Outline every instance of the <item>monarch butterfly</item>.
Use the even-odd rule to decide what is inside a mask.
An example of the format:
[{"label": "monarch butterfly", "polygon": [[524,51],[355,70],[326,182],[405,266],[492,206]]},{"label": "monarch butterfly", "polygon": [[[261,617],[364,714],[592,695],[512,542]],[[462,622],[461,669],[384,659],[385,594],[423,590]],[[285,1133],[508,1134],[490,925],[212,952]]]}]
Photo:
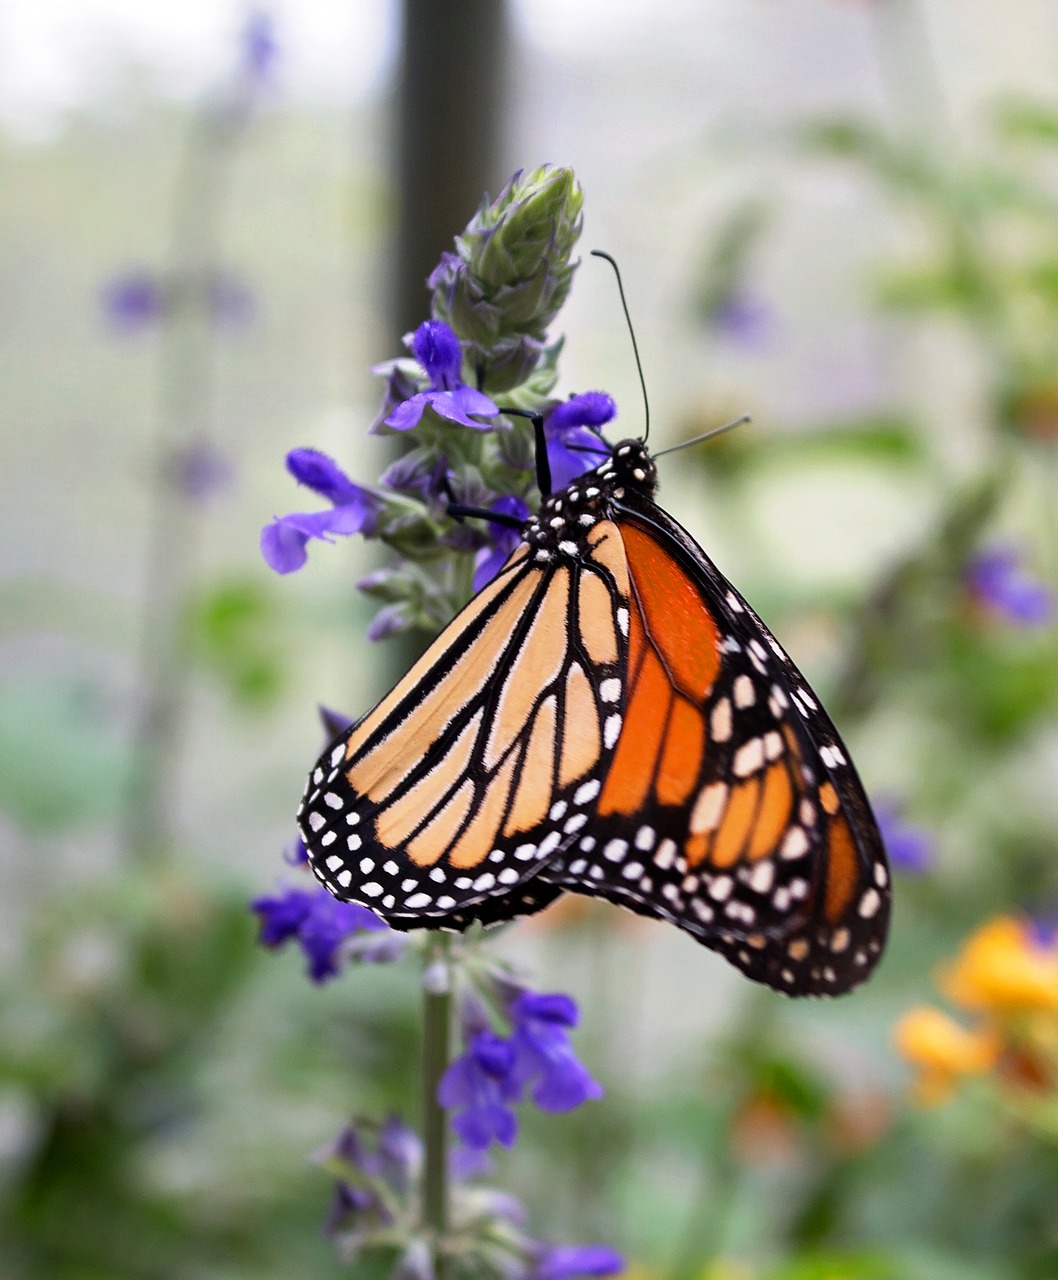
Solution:
[{"label": "monarch butterfly", "polygon": [[687,532],[654,501],[656,466],[644,443],[626,439],[601,465],[545,500],[499,574],[474,597],[387,697],[328,747],[311,774],[298,816],[314,873],[337,897],[367,905],[396,928],[464,928],[535,913],[564,892],[587,894],[675,924],[754,979],[791,995],[835,995],[852,989],[868,976],[885,945],[890,905],[889,873],[882,840],[859,778],[830,719],[778,641]]}]

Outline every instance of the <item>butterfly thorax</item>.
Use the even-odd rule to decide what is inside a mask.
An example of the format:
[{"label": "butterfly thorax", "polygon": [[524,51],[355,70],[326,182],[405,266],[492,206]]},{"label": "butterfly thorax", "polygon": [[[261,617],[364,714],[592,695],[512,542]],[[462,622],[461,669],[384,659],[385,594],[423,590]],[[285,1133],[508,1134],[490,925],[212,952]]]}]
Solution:
[{"label": "butterfly thorax", "polygon": [[632,492],[650,498],[657,486],[656,467],[645,445],[631,438],[616,445],[610,458],[595,469],[577,478],[568,487],[553,494],[543,503],[539,512],[525,524],[522,535],[540,560],[549,559],[554,552],[574,557],[580,556],[587,533],[600,521],[610,517],[613,504]]}]

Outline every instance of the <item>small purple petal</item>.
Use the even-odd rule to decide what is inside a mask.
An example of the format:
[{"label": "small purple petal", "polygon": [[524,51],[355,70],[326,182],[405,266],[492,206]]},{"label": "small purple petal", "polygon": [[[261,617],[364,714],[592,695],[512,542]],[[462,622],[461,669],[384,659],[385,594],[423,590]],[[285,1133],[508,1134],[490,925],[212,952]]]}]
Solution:
[{"label": "small purple petal", "polygon": [[609,1276],[621,1273],[625,1268],[624,1258],[615,1251],[600,1245],[548,1247],[537,1261],[532,1280],[564,1280],[568,1277],[585,1276]]},{"label": "small purple petal", "polygon": [[158,321],[164,316],[168,305],[167,291],[161,278],[145,269],[134,269],[116,277],[105,286],[103,293],[103,307],[106,317],[115,328],[126,333],[137,332]]},{"label": "small purple petal", "polygon": [[354,720],[342,713],[320,704],[318,711],[328,742],[343,733],[353,725]]},{"label": "small purple petal", "polygon": [[400,404],[384,420],[385,424],[399,431],[405,431],[413,429],[418,425],[433,393],[424,392],[414,395]]},{"label": "small purple petal", "polygon": [[444,322],[429,319],[418,327],[411,339],[411,348],[414,355],[427,374],[434,389],[450,389],[459,384],[462,362],[462,351],[458,337]]},{"label": "small purple petal", "polygon": [[338,974],[343,942],[351,935],[361,932],[388,932],[388,926],[372,912],[359,904],[340,902],[325,889],[319,888],[314,891],[291,890],[274,897],[261,897],[250,904],[261,921],[260,941],[267,946],[276,947],[296,938],[309,963],[309,974],[314,982],[322,982]]},{"label": "small purple petal", "polygon": [[350,479],[334,460],[320,451],[310,448],[300,448],[288,452],[285,466],[298,483],[310,488],[336,506],[347,504],[372,497],[369,493]]},{"label": "small purple petal", "polygon": [[603,1095],[603,1090],[576,1057],[566,1029],[577,1024],[578,1013],[575,1001],[561,993],[545,994],[524,991],[514,1002],[511,1011],[515,1024],[512,1041],[515,1052],[514,1080],[521,1087],[533,1082],[532,1099],[541,1109],[553,1112],[566,1111]]},{"label": "small purple petal", "polygon": [[[497,575],[521,540],[520,532],[504,525],[489,523],[487,528],[491,546],[480,549],[477,557],[472,589],[477,593]],[[526,521],[530,514],[528,507],[515,495],[505,495],[491,504],[491,510]]]},{"label": "small purple petal", "polygon": [[555,406],[547,416],[547,428],[555,434],[562,434],[576,427],[600,427],[614,419],[617,412],[615,401],[609,394],[601,391],[593,391],[575,395]]},{"label": "small purple petal", "polygon": [[1041,626],[1049,624],[1054,617],[1055,603],[1052,591],[1025,567],[1023,555],[1013,547],[997,547],[981,551],[971,560],[966,570],[966,582],[972,596],[984,609],[1016,626]]},{"label": "small purple petal", "polygon": [[311,891],[294,890],[277,897],[260,897],[251,902],[251,909],[260,917],[260,931],[259,940],[264,946],[277,947],[295,937],[312,908],[315,894]]},{"label": "small purple petal", "polygon": [[616,414],[616,404],[606,392],[596,391],[577,395],[555,406],[547,416],[544,427],[553,484],[556,489],[564,488],[580,475],[597,466],[609,456],[609,449],[591,428],[597,428],[612,420]]},{"label": "small purple petal", "polygon": [[936,853],[934,840],[929,833],[906,822],[897,803],[883,798],[875,803],[874,810],[885,849],[892,865],[902,871],[912,874],[919,874],[927,871],[932,867]]},{"label": "small purple petal", "polygon": [[512,1012],[517,1022],[531,1019],[566,1027],[575,1027],[579,1020],[579,1012],[576,1002],[569,996],[563,993],[539,993],[525,990],[516,999]]},{"label": "small purple petal", "polygon": [[276,518],[262,529],[260,543],[262,555],[270,567],[278,573],[284,574],[299,570],[307,561],[307,541],[314,539],[330,542],[334,539],[329,534],[350,535],[374,526],[374,509],[359,501],[333,510],[311,513],[296,513]]},{"label": "small purple petal", "polygon": [[285,862],[292,866],[307,866],[309,861],[306,847],[302,838],[298,836],[292,845],[285,849],[282,856]]},{"label": "small purple petal", "polygon": [[497,406],[486,396],[470,387],[462,386],[453,391],[438,391],[425,393],[432,409],[440,416],[457,424],[479,430],[487,430],[490,424],[476,421],[469,417],[471,413],[494,416],[498,411]]}]

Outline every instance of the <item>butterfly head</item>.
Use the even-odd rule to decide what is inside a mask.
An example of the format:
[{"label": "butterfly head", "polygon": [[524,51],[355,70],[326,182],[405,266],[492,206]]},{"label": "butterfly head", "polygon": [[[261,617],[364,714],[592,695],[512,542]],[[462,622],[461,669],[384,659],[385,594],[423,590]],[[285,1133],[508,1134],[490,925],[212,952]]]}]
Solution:
[{"label": "butterfly head", "polygon": [[636,439],[627,439],[614,446],[611,456],[593,473],[605,482],[611,491],[622,488],[627,488],[649,497],[653,495],[657,485],[657,475],[655,463],[645,443]]}]

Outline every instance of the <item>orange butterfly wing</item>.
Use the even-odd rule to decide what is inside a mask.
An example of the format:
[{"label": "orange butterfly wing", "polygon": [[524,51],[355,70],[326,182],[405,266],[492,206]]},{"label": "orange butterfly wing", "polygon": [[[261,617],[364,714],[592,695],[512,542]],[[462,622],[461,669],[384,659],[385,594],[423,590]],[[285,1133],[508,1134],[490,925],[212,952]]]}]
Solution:
[{"label": "orange butterfly wing", "polygon": [[726,956],[749,976],[792,994],[836,994],[862,982],[882,949],[888,918],[888,875],[884,853],[864,793],[831,724],[779,643],[683,529],[652,502],[635,498],[617,517],[630,583],[629,651],[622,728],[589,832],[540,873],[545,882],[614,901],[645,915],[670,920]]}]

